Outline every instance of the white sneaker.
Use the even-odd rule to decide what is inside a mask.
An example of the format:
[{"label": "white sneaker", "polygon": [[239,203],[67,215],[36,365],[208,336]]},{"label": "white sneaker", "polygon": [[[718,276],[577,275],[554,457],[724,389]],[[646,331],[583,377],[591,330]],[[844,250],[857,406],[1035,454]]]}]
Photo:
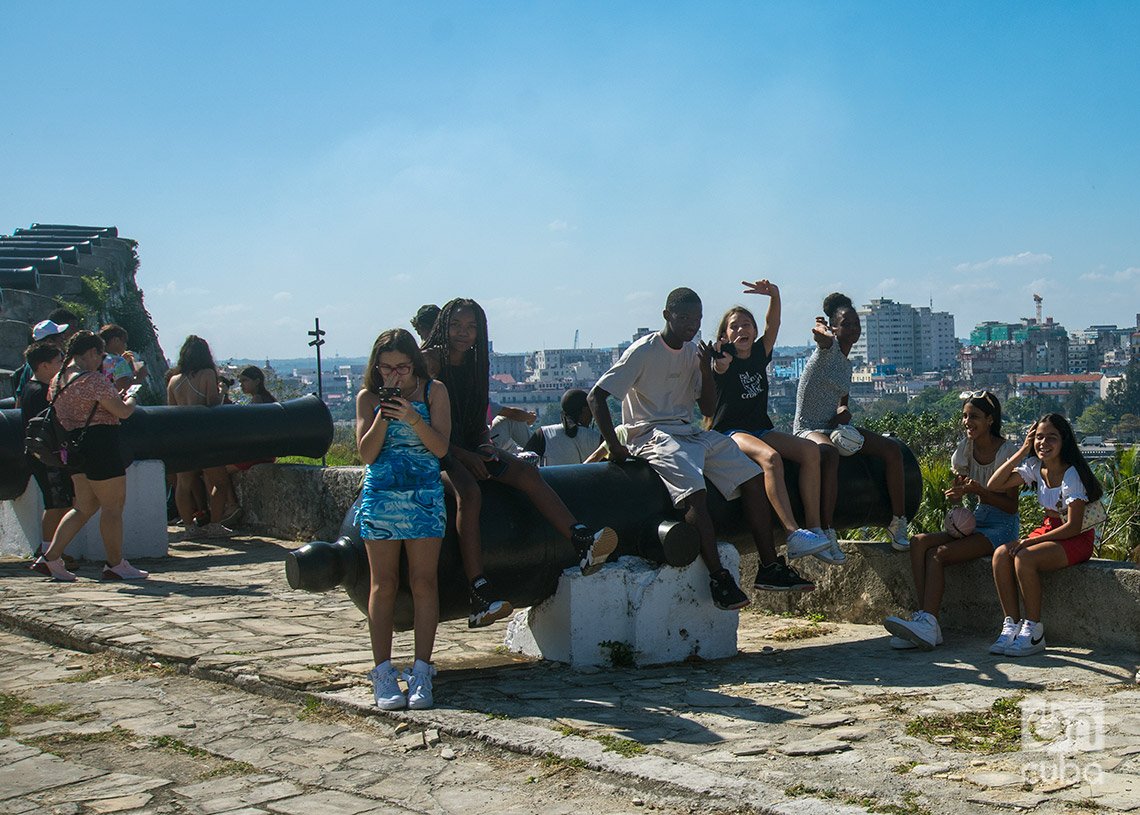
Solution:
[{"label": "white sneaker", "polygon": [[893,635],[889,640],[889,644],[892,649],[899,650],[917,649],[916,645],[908,640]]},{"label": "white sneaker", "polygon": [[367,674],[373,685],[374,700],[377,707],[383,710],[399,710],[407,707],[407,699],[398,684],[397,672],[390,666],[384,671],[379,664]]},{"label": "white sneaker", "polygon": [[891,544],[893,549],[901,552],[910,550],[910,542],[908,530],[908,522],[906,516],[894,516],[889,524],[888,529],[891,539]]},{"label": "white sneaker", "polygon": [[788,535],[786,540],[788,561],[815,554],[824,550],[830,546],[830,542],[826,536],[802,528],[798,528]]},{"label": "white sneaker", "polygon": [[828,540],[829,544],[827,548],[813,554],[816,558],[830,565],[844,565],[847,560],[846,556],[838,544],[836,529],[832,528],[825,530],[814,528],[810,531],[825,536]]},{"label": "white sneaker", "polygon": [[884,626],[889,632],[898,637],[909,641],[919,648],[929,651],[943,642],[940,627],[936,618],[930,613],[920,610],[914,612],[909,621],[896,616],[887,617],[884,621]]},{"label": "white sneaker", "polygon": [[992,654],[1002,655],[1006,654],[1006,650],[1013,642],[1020,630],[1021,626],[1021,621],[1016,621],[1007,616],[1004,619],[1000,635],[990,647],[988,651]]},{"label": "white sneaker", "polygon": [[102,579],[107,580],[143,580],[149,577],[148,571],[138,569],[132,566],[126,559],[122,559],[116,566],[105,565],[102,572]]},{"label": "white sneaker", "polygon": [[225,526],[221,523],[209,523],[203,529],[204,537],[211,539],[223,539],[233,537],[237,532]]},{"label": "white sneaker", "polygon": [[404,672],[403,677],[408,685],[407,708],[412,709],[428,709],[433,707],[432,678],[436,671],[434,665],[428,665],[426,669],[414,669]]},{"label": "white sneaker", "polygon": [[1033,655],[1044,651],[1046,647],[1043,623],[1025,620],[1013,641],[1005,650],[1005,655],[1016,657]]}]

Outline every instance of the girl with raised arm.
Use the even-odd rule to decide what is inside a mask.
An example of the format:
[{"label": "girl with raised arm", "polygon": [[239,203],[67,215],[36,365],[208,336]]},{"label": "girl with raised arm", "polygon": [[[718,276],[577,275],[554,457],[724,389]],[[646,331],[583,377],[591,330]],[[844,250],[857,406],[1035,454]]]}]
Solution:
[{"label": "girl with raised arm", "polygon": [[[797,436],[812,440],[823,448],[838,449],[832,434],[841,427],[843,438],[861,443],[860,452],[881,459],[884,463],[892,517],[888,527],[892,545],[897,551],[907,551],[910,546],[905,508],[905,490],[902,451],[897,443],[871,431],[851,426],[852,416],[848,403],[852,372],[849,353],[861,334],[860,318],[849,297],[836,291],[823,300],[824,316],[818,316],[812,334],[817,347],[809,359],[799,382],[793,431]],[[832,516],[838,496],[838,457],[828,456],[821,460],[822,476],[822,499],[821,520],[825,528],[832,527]]]},{"label": "girl with raised arm", "polygon": [[[713,345],[712,367],[716,392],[716,405],[710,429],[729,435],[738,447],[762,468],[765,489],[770,503],[788,534],[789,557],[812,554],[828,563],[842,564],[846,558],[838,545],[835,530],[820,528],[820,473],[821,447],[812,441],[776,431],[768,414],[768,370],[781,321],[780,291],[774,283],[765,279],[754,282],[743,281],[745,293],[769,296],[764,333],[761,337],[752,311],[739,305],[729,309],[722,318]],[[804,522],[802,526],[795,519],[784,478],[784,457],[799,464],[799,491],[803,506]],[[826,455],[836,455],[832,449]]]},{"label": "girl with raised arm", "polygon": [[1095,529],[1084,522],[1087,505],[1102,498],[1103,489],[1082,455],[1070,425],[1061,414],[1051,413],[1042,417],[1031,427],[1017,453],[994,472],[987,487],[992,490],[1007,490],[1029,485],[1045,512],[1044,523],[1024,538],[1015,539],[995,551],[992,560],[993,575],[1005,617],[1001,632],[990,649],[991,653],[1017,657],[1039,653],[1045,649],[1044,626],[1041,620],[1042,600],[1041,573],[1063,569],[1089,560],[1093,552]]}]

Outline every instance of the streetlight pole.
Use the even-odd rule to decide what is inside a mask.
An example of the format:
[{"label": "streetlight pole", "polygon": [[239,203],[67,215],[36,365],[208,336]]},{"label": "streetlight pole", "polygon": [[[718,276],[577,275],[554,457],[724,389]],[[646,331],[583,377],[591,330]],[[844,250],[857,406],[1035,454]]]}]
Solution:
[{"label": "streetlight pole", "polygon": [[[319,316],[315,320],[315,329],[306,333],[314,338],[307,344],[311,347],[315,347],[317,373],[318,397],[323,403],[323,387],[321,357],[321,348],[325,343],[323,336],[327,333],[320,329],[319,320]],[[327,455],[322,455],[322,466],[327,466]]]}]

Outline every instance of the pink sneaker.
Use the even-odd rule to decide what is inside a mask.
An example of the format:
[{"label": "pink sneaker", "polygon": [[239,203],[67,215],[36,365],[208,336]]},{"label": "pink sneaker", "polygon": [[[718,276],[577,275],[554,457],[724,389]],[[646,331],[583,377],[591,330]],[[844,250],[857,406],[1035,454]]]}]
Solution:
[{"label": "pink sneaker", "polygon": [[102,579],[107,580],[141,580],[149,578],[149,572],[135,568],[124,558],[120,563],[114,566],[105,565],[102,574]]},{"label": "pink sneaker", "polygon": [[28,568],[49,577],[56,581],[65,582],[73,582],[77,579],[76,575],[66,569],[62,559],[47,560],[41,556]]}]

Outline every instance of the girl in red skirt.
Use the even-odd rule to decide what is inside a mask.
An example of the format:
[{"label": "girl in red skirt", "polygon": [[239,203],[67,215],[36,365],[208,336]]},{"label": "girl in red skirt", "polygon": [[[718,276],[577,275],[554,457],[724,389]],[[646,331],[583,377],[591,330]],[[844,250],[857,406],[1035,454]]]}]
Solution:
[{"label": "girl in red skirt", "polygon": [[[999,491],[1024,484],[1032,488],[1045,512],[1044,523],[1026,538],[1013,541],[997,549],[992,558],[993,575],[1005,617],[1001,634],[990,648],[991,653],[1025,657],[1045,650],[1044,626],[1041,620],[1041,573],[1058,570],[1087,561],[1093,554],[1094,527],[1083,529],[1086,506],[1100,499],[1104,491],[1081,454],[1070,424],[1061,414],[1050,413],[1038,420],[1030,429],[1018,453],[1002,465],[989,480],[988,489]],[[1019,595],[1024,608],[1024,618],[1020,619]]]}]

